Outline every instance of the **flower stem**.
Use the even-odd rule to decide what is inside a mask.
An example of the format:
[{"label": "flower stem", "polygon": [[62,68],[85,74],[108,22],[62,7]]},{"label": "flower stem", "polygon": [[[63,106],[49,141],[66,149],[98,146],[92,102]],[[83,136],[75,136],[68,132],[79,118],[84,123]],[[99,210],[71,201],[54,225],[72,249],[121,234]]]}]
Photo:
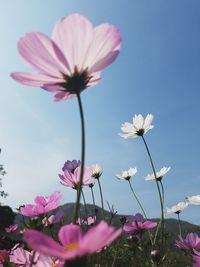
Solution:
[{"label": "flower stem", "polygon": [[85,220],[88,226],[88,215],[87,210],[85,197],[82,189],[81,191],[82,195],[84,204],[85,214]]},{"label": "flower stem", "polygon": [[[160,203],[161,209],[161,213],[160,224],[159,222],[158,227],[157,229],[161,226],[162,241],[163,243],[164,227],[164,220],[163,203],[163,199],[161,193],[160,186],[159,188],[159,183],[156,176],[156,173],[153,162],[149,149],[143,135],[141,136],[148,154],[150,161],[151,165],[155,178],[156,183],[159,196]],[[156,231],[156,234],[154,240],[154,244],[155,244],[158,232],[159,231]]]},{"label": "flower stem", "polygon": [[132,185],[130,181],[131,180],[128,180],[130,188],[134,196],[134,197],[139,205],[145,218],[146,220],[147,218],[147,216],[142,205],[137,196],[133,189]]},{"label": "flower stem", "polygon": [[102,211],[102,215],[105,220],[104,208],[103,199],[103,197],[101,185],[99,179],[100,178],[97,179],[100,193],[101,201]]},{"label": "flower stem", "polygon": [[77,193],[76,200],[76,202],[74,210],[73,218],[73,222],[75,225],[78,215],[78,213],[80,204],[80,200],[82,185],[84,172],[85,156],[85,133],[84,118],[83,109],[81,100],[80,93],[75,94],[77,95],[78,102],[80,114],[81,124],[81,138],[82,142],[81,143],[81,165],[80,176]]},{"label": "flower stem", "polygon": [[179,230],[179,235],[182,236],[182,232],[181,225],[180,216],[178,212],[177,214],[178,218]]},{"label": "flower stem", "polygon": [[96,208],[94,194],[93,189],[94,188],[90,187],[92,196],[93,204],[94,214],[96,217]]}]

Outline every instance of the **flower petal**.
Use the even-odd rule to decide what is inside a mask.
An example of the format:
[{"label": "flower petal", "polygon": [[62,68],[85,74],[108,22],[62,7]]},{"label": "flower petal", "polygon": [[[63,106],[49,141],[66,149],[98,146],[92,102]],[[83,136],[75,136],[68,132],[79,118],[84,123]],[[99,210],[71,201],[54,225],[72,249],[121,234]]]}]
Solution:
[{"label": "flower petal", "polygon": [[93,38],[94,30],[92,24],[84,17],[78,14],[72,14],[58,21],[55,26],[52,34],[52,38],[59,47],[68,60],[70,66],[71,74],[74,70],[74,67],[77,66],[79,71],[83,70],[82,69],[83,65],[88,48]]},{"label": "flower petal", "polygon": [[61,246],[51,238],[44,234],[38,231],[34,230],[26,230],[24,233],[23,237],[24,241],[28,244],[30,248],[43,254],[49,256],[55,257],[63,254],[64,250],[62,246]]},{"label": "flower petal", "polygon": [[33,33],[28,33],[23,37],[22,37],[18,43],[18,48],[19,52],[23,58],[27,63],[33,67],[37,68],[39,70],[55,77],[62,77],[61,73],[67,74],[69,73],[68,68],[68,63],[60,50],[54,42],[48,37],[42,33],[36,32],[31,32]]},{"label": "flower petal", "polygon": [[79,243],[79,242],[82,237],[82,233],[79,226],[70,224],[72,225],[66,225],[60,228],[62,229],[59,230],[58,237],[60,242],[65,246],[75,243]]},{"label": "flower petal", "polygon": [[[46,74],[42,73],[32,73],[14,72],[16,73],[11,73],[11,77],[20,83],[26,85],[26,86],[41,87],[45,86],[45,84],[52,84],[54,85],[58,83],[63,82],[63,80],[62,78],[58,78],[52,77]],[[49,90],[52,91],[56,91],[54,90]],[[58,87],[57,85],[56,87]]]},{"label": "flower petal", "polygon": [[107,66],[113,62],[117,56],[120,50],[121,42],[121,37],[119,32],[117,28],[109,24],[105,23],[98,26],[94,29],[94,38],[91,45],[90,44],[90,49],[88,50],[87,57],[85,60],[84,66],[89,68],[89,72],[91,73],[93,72],[100,71]]}]

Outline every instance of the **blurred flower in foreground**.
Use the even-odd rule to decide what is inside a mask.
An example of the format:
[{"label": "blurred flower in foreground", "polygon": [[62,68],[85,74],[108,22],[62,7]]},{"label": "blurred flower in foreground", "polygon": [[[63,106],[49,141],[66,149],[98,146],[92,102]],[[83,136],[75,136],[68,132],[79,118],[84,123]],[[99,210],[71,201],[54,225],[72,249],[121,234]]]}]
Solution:
[{"label": "blurred flower in foreground", "polygon": [[192,256],[193,260],[197,261],[196,262],[192,267],[200,267],[200,252],[194,249],[193,250],[193,255]]},{"label": "blurred flower in foreground", "polygon": [[35,205],[29,204],[27,204],[21,207],[19,211],[19,213],[25,216],[36,216],[41,214],[45,214],[52,210],[56,209],[60,204],[61,194],[59,191],[56,191],[56,192],[49,196],[50,197],[38,196],[34,199]]},{"label": "blurred flower in foreground", "polygon": [[125,180],[130,180],[130,178],[134,176],[137,172],[137,168],[135,167],[130,167],[128,171],[123,171],[122,174],[116,174],[116,176],[118,179]]},{"label": "blurred flower in foreground", "polygon": [[188,204],[187,202],[180,202],[176,205],[171,207],[172,208],[167,208],[167,209],[166,213],[169,214],[175,213],[178,214],[189,205]]},{"label": "blurred flower in foreground", "polygon": [[197,251],[200,247],[200,237],[195,233],[190,233],[188,234],[187,235],[185,239],[184,239],[180,236],[179,235],[179,240],[176,240],[176,247],[177,247],[184,250],[190,250],[197,249]]},{"label": "blurred flower in foreground", "polygon": [[40,87],[48,91],[56,93],[54,97],[55,101],[70,99],[87,88],[98,84],[101,79],[100,77],[101,71],[115,60],[120,50],[121,42],[121,37],[117,28],[107,23],[102,24],[94,28],[90,21],[78,14],[72,14],[59,20],[55,25],[51,38],[40,32],[31,32],[22,37],[18,43],[18,50],[24,61],[30,66],[38,70],[38,72],[32,73],[15,72],[11,74],[11,77],[17,81],[25,85],[35,87]]},{"label": "blurred flower in foreground", "polygon": [[140,113],[139,115],[135,115],[133,118],[133,123],[124,122],[126,123],[122,124],[121,129],[123,133],[120,133],[119,135],[124,138],[134,138],[138,136],[142,136],[148,132],[148,131],[154,127],[155,126],[151,125],[153,118],[154,118],[152,114],[148,114],[145,119]]},{"label": "blurred flower in foreground", "polygon": [[117,238],[121,233],[122,229],[115,230],[112,226],[109,226],[106,222],[102,221],[96,226],[93,226],[87,233],[83,234],[80,228],[80,226],[71,224],[61,227],[58,234],[59,243],[54,240],[48,236],[38,231],[34,230],[26,230],[24,234],[24,241],[26,241],[30,248],[34,250],[39,252],[44,255],[54,257],[58,257],[67,260],[69,260],[86,255],[94,253],[99,250],[103,248]]},{"label": "blurred flower in foreground", "polygon": [[4,266],[4,262],[8,259],[9,253],[10,252],[5,249],[2,250],[0,250],[0,267],[3,267]]},{"label": "blurred flower in foreground", "polygon": [[[156,179],[161,181],[163,177],[171,168],[172,167],[163,167],[160,171],[156,172]],[[148,174],[145,178],[145,180],[155,180],[155,176],[153,172],[152,174]]]},{"label": "blurred flower in foreground", "polygon": [[[78,188],[80,177],[81,166],[79,165],[73,172],[69,171],[66,167],[64,170],[63,174],[59,174],[59,176],[61,180],[61,184],[65,186],[70,187],[76,190],[78,189]],[[94,183],[95,183],[95,178],[92,177],[92,168],[90,167],[85,167],[84,170],[82,185],[88,185],[88,186]]]},{"label": "blurred flower in foreground", "polygon": [[187,200],[188,204],[195,205],[200,205],[200,195],[194,195],[196,196],[186,197],[186,202]]},{"label": "blurred flower in foreground", "polygon": [[147,230],[154,228],[158,225],[157,224],[156,222],[149,221],[144,219],[142,214],[138,213],[134,216],[128,216],[127,218],[128,222],[125,224],[124,225],[123,230],[126,232],[131,232],[142,233]]}]

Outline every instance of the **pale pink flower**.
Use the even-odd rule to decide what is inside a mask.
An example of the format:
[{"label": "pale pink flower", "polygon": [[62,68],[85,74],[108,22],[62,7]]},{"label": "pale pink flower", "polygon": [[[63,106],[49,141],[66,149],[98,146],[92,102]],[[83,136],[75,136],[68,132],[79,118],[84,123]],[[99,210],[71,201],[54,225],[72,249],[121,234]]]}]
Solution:
[{"label": "pale pink flower", "polygon": [[78,218],[77,220],[77,224],[82,225],[93,225],[96,220],[96,216],[90,216],[86,219],[84,219]]},{"label": "pale pink flower", "polygon": [[176,247],[177,247],[184,250],[190,250],[197,249],[197,251],[200,247],[200,237],[195,233],[190,233],[188,234],[187,235],[185,239],[184,239],[180,236],[179,235],[179,240],[176,240],[176,244],[175,242]]},{"label": "pale pink flower", "polygon": [[25,216],[37,216],[43,214],[45,214],[52,210],[56,209],[60,204],[61,194],[59,191],[56,191],[56,192],[49,196],[50,197],[38,196],[34,199],[35,205],[33,204],[28,204],[20,208],[19,213]]},{"label": "pale pink flower", "polygon": [[4,249],[2,250],[0,250],[0,266],[4,267],[3,266],[4,262],[7,260],[9,255],[9,251],[8,251]]},{"label": "pale pink flower", "polygon": [[[9,261],[16,264],[19,266],[31,267],[30,266],[30,264],[32,260],[33,255],[33,251],[30,252],[26,250],[22,247],[17,247],[12,250],[9,259],[11,260]],[[34,256],[34,262],[33,267],[50,267],[54,266],[59,267],[63,266],[64,262],[63,262],[59,260],[36,253]]]},{"label": "pale pink flower", "polygon": [[55,214],[48,217],[45,217],[42,221],[43,225],[46,227],[53,224],[60,222],[61,219],[64,215],[64,211],[62,210],[60,210],[55,213]]},{"label": "pale pink flower", "polygon": [[7,232],[11,232],[15,231],[18,227],[18,224],[14,224],[16,225],[10,225],[10,226],[5,228],[5,231]]},{"label": "pale pink flower", "polygon": [[127,219],[128,221],[125,225],[124,223],[123,229],[125,232],[129,232],[142,233],[147,230],[154,228],[158,225],[157,224],[156,222],[149,221],[144,219],[142,214],[138,213],[134,216],[128,216]]},{"label": "pale pink flower", "polygon": [[[61,184],[62,184],[65,186],[70,187],[77,190],[78,188],[80,177],[81,166],[79,166],[72,172],[68,171],[68,169],[65,169],[62,175],[60,173],[59,176],[61,180]],[[84,173],[83,178],[82,185],[88,185],[88,186],[95,183],[95,178],[92,177],[92,173],[93,171],[91,167],[85,167],[84,169]]]},{"label": "pale pink flower", "polygon": [[18,50],[24,61],[30,66],[38,70],[38,72],[32,73],[12,73],[11,77],[17,81],[27,86],[40,87],[48,91],[56,93],[54,97],[55,101],[70,99],[85,89],[93,86],[99,83],[101,71],[115,60],[120,50],[121,42],[121,37],[117,28],[107,23],[102,24],[96,27],[92,26],[91,22],[84,17],[78,14],[72,14],[59,20],[55,25],[51,38],[40,32],[31,32],[22,37],[18,43]]},{"label": "pale pink flower", "polygon": [[27,230],[24,234],[24,241],[34,250],[39,252],[44,255],[61,258],[66,260],[70,260],[75,258],[94,253],[109,244],[118,237],[122,233],[122,229],[115,230],[112,226],[109,226],[106,222],[102,221],[96,226],[93,226],[87,233],[83,234],[79,226],[70,224],[64,226],[59,230],[58,237],[59,243],[54,240],[48,236],[38,231],[34,230]]}]

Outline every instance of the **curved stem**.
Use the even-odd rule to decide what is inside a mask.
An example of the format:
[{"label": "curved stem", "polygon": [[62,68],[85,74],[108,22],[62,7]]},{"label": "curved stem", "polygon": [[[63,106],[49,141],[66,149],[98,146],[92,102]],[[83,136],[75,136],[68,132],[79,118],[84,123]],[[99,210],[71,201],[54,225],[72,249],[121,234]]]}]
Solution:
[{"label": "curved stem", "polygon": [[163,184],[161,179],[160,182],[162,194],[162,203],[164,207],[164,189]]},{"label": "curved stem", "polygon": [[76,201],[75,207],[74,209],[73,222],[75,225],[78,215],[79,207],[80,203],[80,199],[82,186],[84,172],[85,156],[85,134],[84,117],[82,105],[81,98],[79,93],[77,93],[77,96],[79,108],[80,113],[81,125],[81,141],[82,139],[81,146],[81,166],[79,182],[78,187]]},{"label": "curved stem", "polygon": [[103,200],[103,196],[101,186],[99,179],[100,178],[97,179],[100,193],[101,201],[102,211],[102,215],[105,220],[104,207]]},{"label": "curved stem", "polygon": [[177,214],[178,218],[179,230],[179,234],[182,238],[182,232],[181,225],[180,216],[178,212]]},{"label": "curved stem", "polygon": [[[150,161],[151,165],[155,178],[156,183],[159,196],[160,203],[161,209],[161,215],[160,222],[158,226],[159,228],[161,224],[162,234],[162,242],[163,242],[164,226],[163,221],[164,223],[164,216],[163,207],[163,203],[162,199],[161,192],[159,185],[159,183],[156,176],[156,173],[153,162],[149,149],[146,142],[144,138],[144,136],[141,136],[148,154]],[[154,240],[154,244],[155,244],[157,236],[158,231],[156,231],[156,235]]]}]

